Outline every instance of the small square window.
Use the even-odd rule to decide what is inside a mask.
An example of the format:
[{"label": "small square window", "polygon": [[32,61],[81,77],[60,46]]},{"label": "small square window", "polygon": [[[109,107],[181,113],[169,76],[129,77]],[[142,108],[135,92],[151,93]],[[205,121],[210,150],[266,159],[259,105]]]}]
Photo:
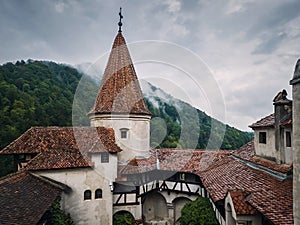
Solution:
[{"label": "small square window", "polygon": [[108,152],[104,152],[102,153],[101,154],[101,163],[108,163],[109,161],[109,153]]},{"label": "small square window", "polygon": [[120,129],[121,138],[123,139],[127,139],[128,137],[128,129],[127,128],[124,128]]},{"label": "small square window", "polygon": [[123,130],[121,132],[121,137],[122,139],[126,139],[127,137],[127,131]]},{"label": "small square window", "polygon": [[266,132],[259,132],[259,143],[266,144],[267,143],[266,136]]},{"label": "small square window", "polygon": [[291,132],[287,131],[286,134],[286,147],[291,147]]}]

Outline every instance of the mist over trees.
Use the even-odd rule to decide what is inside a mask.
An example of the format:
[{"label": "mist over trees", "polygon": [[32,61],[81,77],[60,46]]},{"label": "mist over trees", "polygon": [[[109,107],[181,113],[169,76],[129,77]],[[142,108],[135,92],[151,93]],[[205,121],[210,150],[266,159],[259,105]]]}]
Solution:
[{"label": "mist over trees", "polygon": [[[0,149],[2,149],[32,126],[72,126],[72,117],[77,121],[75,125],[89,126],[89,121],[86,114],[93,105],[98,86],[94,80],[83,74],[71,66],[45,61],[24,60],[13,63],[7,63],[0,66]],[[159,148],[184,148],[195,147],[205,149],[208,141],[210,137],[212,120],[223,125],[219,122],[208,116],[203,112],[197,109],[198,119],[197,123],[189,118],[188,110],[184,107],[191,107],[186,103],[182,103],[180,115],[175,107],[162,101],[157,97],[159,104],[157,108],[149,99],[144,98],[152,114],[153,118],[157,117],[165,121],[166,128],[161,127],[161,123],[154,120],[151,124],[152,129],[151,134],[151,146]],[[240,131],[230,126],[226,125],[226,132],[223,141],[221,136],[214,134],[214,138],[221,140],[221,149],[235,149],[246,143],[252,139],[252,135],[246,132]],[[0,176],[11,172],[12,158],[5,156],[0,156]],[[74,102],[74,96],[79,82],[84,91],[83,102],[79,103]],[[183,119],[190,129],[184,141],[180,141],[181,132]],[[193,146],[189,146],[189,140],[193,140],[196,138],[197,143]],[[163,139],[156,143],[155,135],[160,135]],[[72,106],[75,112],[72,116]]]}]

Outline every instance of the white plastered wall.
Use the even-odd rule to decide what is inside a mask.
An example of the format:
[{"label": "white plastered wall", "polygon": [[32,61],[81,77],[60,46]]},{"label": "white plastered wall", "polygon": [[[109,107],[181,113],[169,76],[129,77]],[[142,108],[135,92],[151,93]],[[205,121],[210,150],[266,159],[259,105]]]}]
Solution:
[{"label": "white plastered wall", "polygon": [[[126,162],[126,161],[130,160],[136,156],[146,156],[149,154],[150,144],[150,122],[151,116],[129,115],[114,115],[108,114],[106,115],[96,115],[91,118],[91,127],[105,127],[114,129],[115,133],[116,142],[123,151],[118,154],[118,160],[122,162]],[[121,138],[121,129],[126,129],[128,130],[127,134],[127,138]]]},{"label": "white plastered wall", "polygon": [[[117,175],[117,156],[110,154],[109,158],[110,162],[108,163],[101,163],[100,158],[100,154],[93,154],[92,159],[96,165],[92,168],[63,169],[59,170],[48,170],[36,172],[37,174],[48,177],[52,179],[67,185],[73,190],[69,193],[64,193],[61,202],[62,207],[66,212],[70,214],[76,225],[97,224],[103,224],[112,225],[113,207],[113,196],[109,185],[114,181]],[[84,190],[91,190],[92,194],[92,200],[84,200]],[[95,199],[95,192],[98,188],[102,189],[102,198],[99,199]]]},{"label": "white plastered wall", "polygon": [[[268,129],[256,129],[254,132],[254,138],[255,154],[259,156],[265,157],[269,157],[277,159],[279,153],[276,151],[275,146],[275,128],[270,128]],[[259,132],[266,132],[266,144],[260,143],[259,142]]]}]

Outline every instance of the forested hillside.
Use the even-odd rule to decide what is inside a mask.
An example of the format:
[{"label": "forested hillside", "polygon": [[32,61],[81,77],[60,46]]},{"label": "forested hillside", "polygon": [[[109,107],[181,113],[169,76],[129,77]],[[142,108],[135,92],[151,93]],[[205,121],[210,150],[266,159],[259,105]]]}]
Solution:
[{"label": "forested hillside", "polygon": [[[151,143],[152,147],[165,148],[181,148],[185,149],[189,148],[208,149],[236,149],[248,142],[253,138],[252,133],[243,132],[233,127],[226,125],[215,119],[209,116],[205,113],[193,107],[189,104],[173,97],[162,90],[154,86],[147,82],[143,82],[142,85],[145,99],[149,109],[152,113],[151,130]],[[155,118],[160,118],[160,120],[155,120]],[[160,139],[161,135],[165,138]]]},{"label": "forested hillside", "polygon": [[[9,62],[0,67],[0,150],[32,126],[72,126],[72,109],[74,93],[81,78],[82,74],[72,67],[52,62],[27,60],[29,61],[19,61],[14,64]],[[181,124],[182,118],[179,117],[176,107],[168,104],[154,96],[159,104],[154,105],[151,101],[145,98],[153,117],[158,117],[164,120],[167,126],[166,133],[160,143],[152,143],[152,146],[173,148],[178,147],[190,147],[187,139],[183,142],[179,142],[181,131]],[[226,132],[222,146],[223,149],[234,149],[249,141],[253,137],[249,133],[240,131],[232,127],[226,126]],[[210,135],[210,127],[212,119],[198,109],[197,111],[200,125],[200,129],[190,129],[189,135],[192,137],[199,135],[192,132],[200,130],[197,146],[193,147],[205,148]],[[94,81],[85,77],[85,90],[91,93],[85,93],[84,100],[85,108],[91,107],[95,98],[94,92],[98,88]],[[79,120],[81,125],[88,125],[88,120],[83,116],[87,112],[81,112],[81,117]],[[2,156],[2,161],[0,165],[0,172],[10,164],[11,158],[4,162]],[[157,129],[155,133],[159,132],[159,126],[155,126],[155,121],[152,129]],[[192,107],[185,103],[182,103],[181,107]],[[189,121],[191,128],[193,127],[194,121]],[[189,115],[182,114],[180,115],[189,118]]]}]

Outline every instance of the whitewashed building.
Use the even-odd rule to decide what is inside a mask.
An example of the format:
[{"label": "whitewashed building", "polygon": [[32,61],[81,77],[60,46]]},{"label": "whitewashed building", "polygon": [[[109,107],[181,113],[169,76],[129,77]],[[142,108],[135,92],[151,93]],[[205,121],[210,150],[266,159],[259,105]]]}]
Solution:
[{"label": "whitewashed building", "polygon": [[[292,162],[294,161],[294,177],[299,175],[299,148],[300,144],[299,99],[299,68],[292,81],[294,102],[286,98],[286,91],[280,92],[274,99],[274,113],[251,125],[254,131],[254,140],[235,151],[180,150],[168,149],[160,149],[154,150],[149,148],[151,114],[144,100],[133,64],[121,30],[121,20],[119,30],[115,38],[95,103],[88,115],[90,119],[90,127],[34,127],[30,129],[2,150],[1,154],[14,155],[18,173],[0,179],[0,192],[2,196],[0,200],[0,214],[4,216],[0,220],[0,224],[12,224],[12,218],[20,220],[19,224],[27,224],[28,220],[15,212],[18,217],[10,215],[13,209],[30,212],[30,205],[26,205],[26,199],[18,205],[14,204],[8,205],[13,199],[15,186],[21,183],[13,181],[23,173],[21,180],[34,179],[38,184],[42,182],[47,184],[44,188],[55,189],[55,196],[60,195],[62,208],[70,214],[76,224],[101,224],[106,225],[113,224],[113,215],[125,211],[131,213],[138,223],[151,224],[179,224],[181,210],[185,203],[202,196],[210,199],[220,225],[230,225],[295,224],[299,224],[299,200],[299,189],[295,189],[293,198],[293,169]],[[32,222],[37,224],[47,207],[43,207]],[[45,204],[49,205],[55,198],[47,198]],[[299,186],[299,180],[295,179],[294,184]],[[40,198],[42,194],[41,190],[36,198]],[[35,217],[32,212],[27,218]],[[25,183],[20,190],[26,189]],[[293,201],[295,210],[293,216]]]}]

